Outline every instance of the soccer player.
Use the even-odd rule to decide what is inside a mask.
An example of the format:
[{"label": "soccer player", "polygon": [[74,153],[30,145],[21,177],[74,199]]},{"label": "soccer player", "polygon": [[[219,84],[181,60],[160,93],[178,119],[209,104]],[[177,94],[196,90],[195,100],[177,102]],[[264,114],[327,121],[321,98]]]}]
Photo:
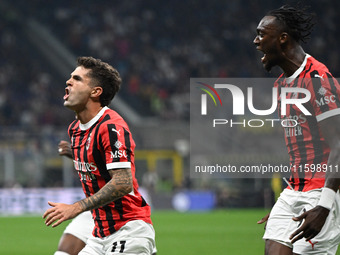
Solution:
[{"label": "soccer player", "polygon": [[78,172],[86,198],[71,204],[48,202],[52,207],[46,210],[43,216],[46,225],[55,227],[66,220],[71,219],[83,212],[91,210],[95,225],[93,232],[93,237],[89,238],[85,247],[79,254],[83,255],[90,254],[151,254],[155,246],[155,234],[150,217],[151,213],[150,207],[145,201],[138,191],[138,184],[135,176],[134,153],[135,144],[128,126],[120,115],[107,107],[119,89],[121,81],[118,71],[108,64],[92,57],[80,57],[77,61],[77,66],[66,83],[64,105],[76,113],[76,120],[71,123],[68,130],[71,142],[74,166]]},{"label": "soccer player", "polygon": [[[55,252],[54,255],[76,255],[84,248],[86,244],[88,239],[92,236],[92,232],[94,227],[94,222],[91,215],[90,211],[87,211],[80,214],[71,221],[65,229],[60,239],[58,246],[58,251]],[[62,140],[58,145],[58,149],[59,155],[69,157],[67,158],[73,159],[72,155],[72,151],[70,143]],[[153,251],[153,255],[156,255],[157,250],[155,246]]]},{"label": "soccer player", "polygon": [[[282,254],[335,254],[340,240],[339,193],[337,193],[340,182],[334,171],[339,165],[340,155],[340,134],[339,130],[340,122],[340,87],[325,65],[319,62],[311,56],[305,53],[300,43],[305,42],[311,32],[313,25],[313,15],[307,12],[305,8],[301,9],[286,6],[270,11],[259,23],[257,29],[257,35],[254,41],[257,49],[265,54],[260,60],[268,72],[275,66],[279,66],[283,72],[275,84],[279,91],[283,88],[302,88],[310,91],[311,97],[309,101],[302,105],[313,115],[305,115],[297,105],[287,104],[285,117],[280,115],[281,119],[294,119],[298,124],[294,127],[286,127],[284,133],[292,170],[289,185],[281,194],[271,211],[268,219],[264,236],[265,242],[265,254],[275,255]],[[305,97],[304,93],[288,93],[287,98],[292,99]],[[278,108],[281,113],[281,101],[278,97]],[[266,216],[260,223],[266,221]],[[334,172],[329,173],[332,167]],[[312,171],[318,169],[323,171]]]}]

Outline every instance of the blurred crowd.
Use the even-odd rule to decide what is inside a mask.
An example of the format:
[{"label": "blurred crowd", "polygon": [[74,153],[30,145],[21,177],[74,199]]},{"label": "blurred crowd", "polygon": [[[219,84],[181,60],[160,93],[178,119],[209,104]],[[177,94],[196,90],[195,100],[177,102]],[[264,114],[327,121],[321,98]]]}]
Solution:
[{"label": "blurred crowd", "polygon": [[[8,0],[3,0],[0,6],[0,51],[1,55],[0,64],[0,125],[28,127],[40,125],[66,125],[69,121],[64,114],[71,114],[62,109],[63,88],[67,77],[58,76],[36,49],[28,41],[23,24],[29,19],[33,19],[45,26],[76,56],[91,55],[110,63],[119,70],[123,78],[123,84],[120,95],[124,100],[143,116],[156,116],[160,118],[189,120],[189,89],[190,77],[269,77],[276,76],[275,69],[272,74],[265,73],[260,63],[261,53],[257,52],[252,42],[255,36],[257,23],[267,11],[283,4],[267,0],[262,1],[236,0],[227,1],[211,0],[182,1],[178,0],[168,1],[110,1],[106,0],[90,1],[69,1],[65,0],[53,1],[15,1],[15,5]],[[336,77],[340,75],[338,41],[339,35],[336,20],[336,13],[338,2],[328,0],[308,1],[312,11],[316,12],[318,21],[310,40],[305,47],[309,53],[325,63]]]}]

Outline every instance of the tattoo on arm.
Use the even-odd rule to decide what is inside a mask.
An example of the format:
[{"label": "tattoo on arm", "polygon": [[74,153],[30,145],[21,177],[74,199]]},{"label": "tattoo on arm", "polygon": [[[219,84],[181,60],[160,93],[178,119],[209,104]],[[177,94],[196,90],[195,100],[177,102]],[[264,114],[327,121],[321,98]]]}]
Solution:
[{"label": "tattoo on arm", "polygon": [[85,211],[98,208],[118,199],[131,192],[132,188],[132,180],[131,169],[119,169],[110,171],[111,179],[105,186],[100,189],[97,193],[78,202],[83,210]]}]

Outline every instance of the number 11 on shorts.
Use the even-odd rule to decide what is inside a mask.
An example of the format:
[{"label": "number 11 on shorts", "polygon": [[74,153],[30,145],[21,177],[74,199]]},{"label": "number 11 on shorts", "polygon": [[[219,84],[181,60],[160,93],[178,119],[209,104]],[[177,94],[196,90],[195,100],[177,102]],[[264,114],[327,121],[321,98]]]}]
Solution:
[{"label": "number 11 on shorts", "polygon": [[[120,248],[119,253],[123,253],[125,248],[125,245],[126,241],[122,241],[118,242],[120,243]],[[117,248],[118,244],[117,242],[114,242],[113,245],[111,252],[115,252]]]}]

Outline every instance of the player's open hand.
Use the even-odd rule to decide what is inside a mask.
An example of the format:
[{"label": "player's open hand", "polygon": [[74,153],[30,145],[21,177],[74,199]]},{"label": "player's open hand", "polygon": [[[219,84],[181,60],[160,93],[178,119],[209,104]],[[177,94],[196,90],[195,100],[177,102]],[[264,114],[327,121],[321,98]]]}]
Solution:
[{"label": "player's open hand", "polygon": [[53,207],[46,210],[43,216],[44,217],[46,226],[50,226],[52,223],[52,227],[55,227],[59,225],[63,222],[69,219],[71,219],[75,217],[82,212],[78,204],[67,204],[50,202],[49,200],[48,204]]},{"label": "player's open hand", "polygon": [[291,243],[293,243],[300,239],[305,238],[307,242],[308,241],[315,237],[321,230],[326,220],[329,213],[329,210],[325,208],[320,206],[316,206],[316,207],[306,212],[305,212],[299,216],[292,219],[295,221],[300,221],[304,220],[303,224],[290,236]]},{"label": "player's open hand", "polygon": [[72,159],[72,152],[70,143],[66,141],[63,140],[59,142],[58,147],[58,151],[60,156],[64,156],[68,157]]}]

